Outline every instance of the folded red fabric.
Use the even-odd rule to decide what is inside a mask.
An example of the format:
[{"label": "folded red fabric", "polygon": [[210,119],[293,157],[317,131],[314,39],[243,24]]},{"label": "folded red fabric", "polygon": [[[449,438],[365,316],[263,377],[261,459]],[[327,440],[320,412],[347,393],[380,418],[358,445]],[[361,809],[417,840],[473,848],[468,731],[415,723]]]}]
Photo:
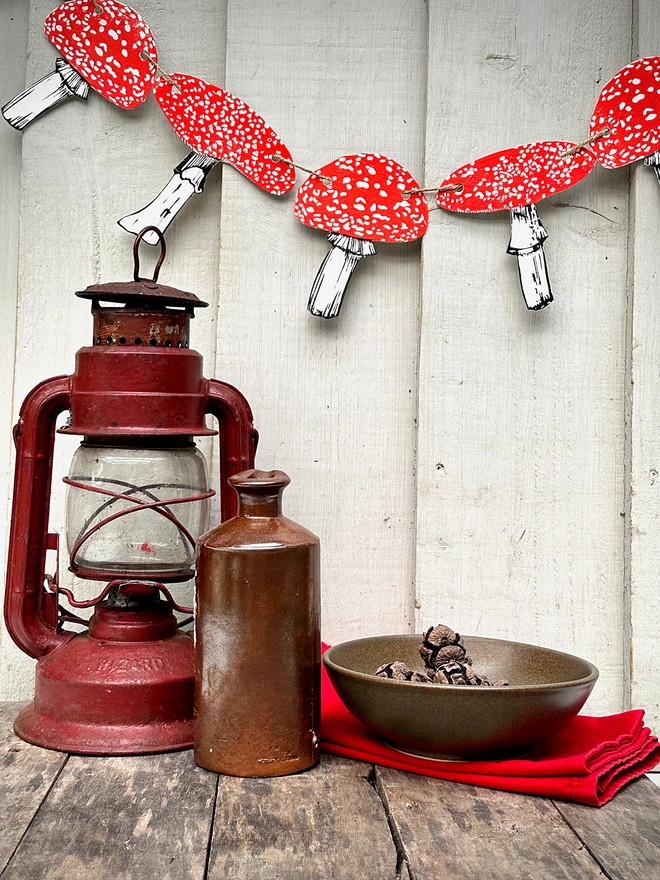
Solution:
[{"label": "folded red fabric", "polygon": [[545,796],[597,806],[607,803],[623,785],[654,768],[660,761],[660,743],[643,722],[643,710],[633,710],[615,715],[598,717],[579,715],[559,733],[537,746],[526,757],[496,761],[443,762],[404,754],[390,747],[353,716],[340,699],[323,667],[321,695],[322,712],[321,743],[323,751],[388,767],[458,782],[514,792]]}]

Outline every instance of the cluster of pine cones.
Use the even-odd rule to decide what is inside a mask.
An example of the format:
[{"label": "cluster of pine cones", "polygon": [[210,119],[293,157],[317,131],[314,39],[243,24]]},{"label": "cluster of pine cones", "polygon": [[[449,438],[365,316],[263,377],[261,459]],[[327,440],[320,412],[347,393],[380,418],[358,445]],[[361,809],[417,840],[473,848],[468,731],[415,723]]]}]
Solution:
[{"label": "cluster of pine cones", "polygon": [[472,659],[467,656],[463,640],[460,635],[445,625],[439,624],[426,632],[419,650],[425,665],[425,672],[410,670],[404,662],[396,661],[382,665],[376,671],[375,675],[396,680],[416,682],[456,685],[507,687],[509,681],[502,680],[490,681],[486,676],[477,674],[472,667]]}]

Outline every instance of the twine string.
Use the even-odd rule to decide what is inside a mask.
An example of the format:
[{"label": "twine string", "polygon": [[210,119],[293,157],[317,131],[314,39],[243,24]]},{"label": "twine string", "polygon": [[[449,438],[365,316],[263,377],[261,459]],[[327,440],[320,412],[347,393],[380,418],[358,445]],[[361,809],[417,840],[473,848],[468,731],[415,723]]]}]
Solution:
[{"label": "twine string", "polygon": [[569,158],[577,154],[581,150],[590,146],[602,137],[606,137],[610,135],[610,127],[606,126],[586,140],[565,151],[559,155],[562,158]]},{"label": "twine string", "polygon": [[95,15],[102,14],[104,10],[101,4],[95,0],[94,5],[94,13]]},{"label": "twine string", "polygon": [[464,185],[461,183],[455,183],[451,184],[447,184],[443,186],[426,188],[420,188],[403,191],[402,195],[404,199],[408,199],[412,195],[417,194],[421,194],[429,192],[436,192],[440,193],[449,192],[462,193],[464,189]]},{"label": "twine string", "polygon": [[330,188],[332,185],[332,180],[330,177],[323,175],[316,171],[309,169],[290,160],[286,159],[276,152],[271,157],[273,162],[283,162],[291,167],[296,168],[320,179]]},{"label": "twine string", "polygon": [[179,85],[157,62],[146,50],[142,50],[139,57],[143,60],[149,61],[160,75],[169,83],[172,85],[173,89],[177,94],[181,92],[181,89]]}]

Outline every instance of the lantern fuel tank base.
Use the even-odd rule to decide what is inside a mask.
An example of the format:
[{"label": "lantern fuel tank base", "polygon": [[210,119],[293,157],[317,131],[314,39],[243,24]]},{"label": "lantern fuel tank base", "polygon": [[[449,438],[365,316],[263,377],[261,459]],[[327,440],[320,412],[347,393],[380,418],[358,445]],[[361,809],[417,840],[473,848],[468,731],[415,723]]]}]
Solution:
[{"label": "lantern fuel tank base", "polygon": [[193,739],[192,718],[176,722],[146,725],[98,725],[70,722],[62,718],[57,719],[40,712],[35,701],[20,713],[14,724],[14,732],[24,741],[45,748],[82,755],[107,756],[121,756],[151,754],[182,750],[192,747]]},{"label": "lantern fuel tank base", "polygon": [[189,748],[193,741],[194,645],[189,635],[176,631],[176,621],[169,612],[120,611],[99,606],[90,622],[90,634],[76,635],[60,648],[41,658],[36,665],[35,699],[16,719],[14,731],[24,740],[43,747],[80,754],[105,755],[147,754]]}]

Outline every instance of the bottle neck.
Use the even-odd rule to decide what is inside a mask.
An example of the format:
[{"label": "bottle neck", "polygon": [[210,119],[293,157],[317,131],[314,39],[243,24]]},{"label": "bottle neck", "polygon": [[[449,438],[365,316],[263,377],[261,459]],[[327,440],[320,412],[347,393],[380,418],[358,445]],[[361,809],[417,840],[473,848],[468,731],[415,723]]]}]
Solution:
[{"label": "bottle neck", "polygon": [[277,517],[282,515],[282,495],[281,491],[265,494],[243,493],[239,491],[238,504],[238,516],[255,517]]},{"label": "bottle neck", "polygon": [[265,471],[251,469],[229,477],[228,481],[234,488],[238,497],[238,516],[251,517],[277,517],[282,515],[282,494],[284,489],[290,482],[288,475],[279,470]]}]

